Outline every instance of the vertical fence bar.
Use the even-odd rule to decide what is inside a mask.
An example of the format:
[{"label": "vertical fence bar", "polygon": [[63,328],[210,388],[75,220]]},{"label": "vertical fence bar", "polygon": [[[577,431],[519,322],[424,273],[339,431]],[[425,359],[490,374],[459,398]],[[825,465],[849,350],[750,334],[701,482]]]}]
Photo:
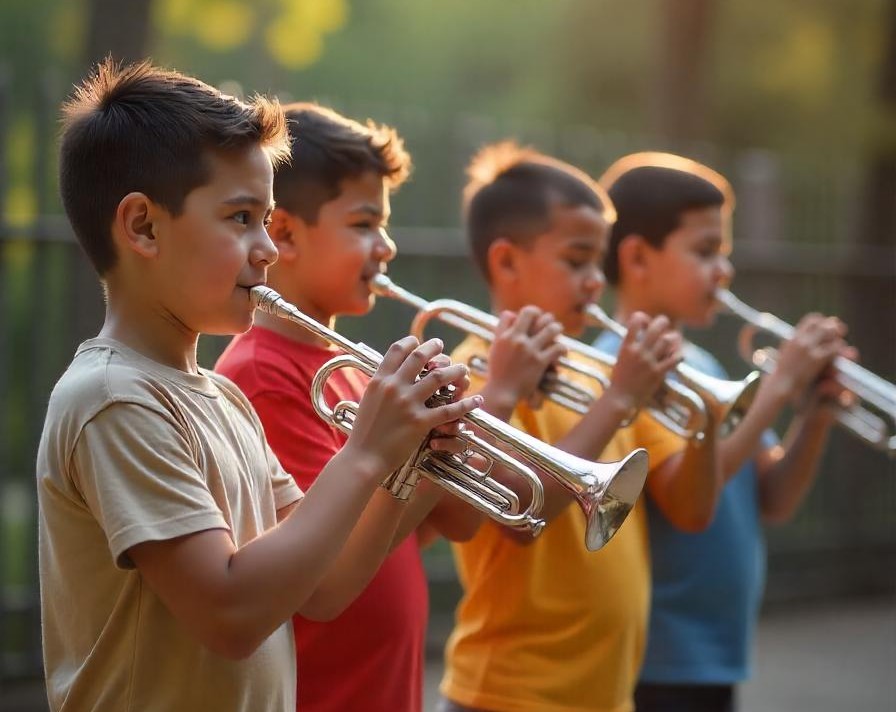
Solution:
[{"label": "vertical fence bar", "polygon": [[8,312],[6,268],[6,253],[9,239],[6,200],[9,180],[8,175],[7,145],[8,137],[8,115],[10,83],[7,68],[0,65],[0,683],[7,677],[6,657],[8,621],[6,579],[7,563],[3,543],[7,538],[5,515],[6,488],[10,468],[8,425],[9,414],[3,405],[8,402],[9,362],[10,346],[6,321]]}]

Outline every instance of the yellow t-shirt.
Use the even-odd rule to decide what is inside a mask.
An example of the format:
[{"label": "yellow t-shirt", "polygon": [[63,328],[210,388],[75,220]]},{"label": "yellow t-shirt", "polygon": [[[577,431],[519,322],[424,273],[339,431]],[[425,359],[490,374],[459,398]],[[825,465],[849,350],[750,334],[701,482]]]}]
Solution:
[{"label": "yellow t-shirt", "polygon": [[[501,532],[499,526],[488,521],[471,541],[453,546],[463,593],[446,651],[446,668],[440,691],[460,705],[504,712],[625,712],[632,709],[632,694],[643,654],[649,601],[649,561],[644,505],[640,500],[613,539],[598,552],[588,552],[584,546],[585,518],[577,506],[571,506],[549,524],[532,544],[519,544]],[[618,460],[638,446],[649,446],[652,468],[684,445],[646,416],[639,416],[631,426],[618,432],[601,456],[602,461]],[[521,404],[515,411],[512,424],[547,442],[556,442],[578,423],[581,416],[547,401],[537,412]],[[471,353],[483,353],[481,343],[469,338],[451,355],[454,361],[466,362]],[[473,390],[481,389],[484,381],[474,378]]]}]

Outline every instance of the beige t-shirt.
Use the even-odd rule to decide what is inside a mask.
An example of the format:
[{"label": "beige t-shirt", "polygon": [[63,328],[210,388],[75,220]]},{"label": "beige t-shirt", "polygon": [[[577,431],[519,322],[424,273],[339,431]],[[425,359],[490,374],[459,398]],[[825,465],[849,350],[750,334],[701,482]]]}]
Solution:
[{"label": "beige t-shirt", "polygon": [[301,498],[301,492],[266,445],[261,425],[248,401],[229,380],[210,372],[192,375],[161,365],[112,340],[97,337],[82,344],[52,393],[37,459],[37,481],[40,507],[39,536],[44,659],[50,705],[52,710],[177,711],[292,712],[295,707],[295,652],[288,620],[249,658],[235,663],[213,653],[188,634],[144,582],[126,552],[139,542],[168,539],[213,528],[227,529],[238,547],[275,525],[277,510]]}]

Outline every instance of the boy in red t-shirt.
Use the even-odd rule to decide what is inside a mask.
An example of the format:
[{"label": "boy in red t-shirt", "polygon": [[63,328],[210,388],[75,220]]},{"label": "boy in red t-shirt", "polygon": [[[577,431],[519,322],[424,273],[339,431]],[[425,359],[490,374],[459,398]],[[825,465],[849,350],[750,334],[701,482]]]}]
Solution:
[{"label": "boy in red t-shirt", "polygon": [[[389,194],[407,178],[411,160],[395,130],[369,122],[365,126],[314,104],[295,104],[284,107],[294,133],[290,162],[277,169],[274,182],[275,208],[269,232],[279,251],[279,261],[268,271],[268,284],[305,313],[329,327],[338,315],[362,315],[374,304],[369,282],[397,253],[384,229],[390,214]],[[428,590],[419,552],[420,525],[453,539],[466,539],[474,534],[481,515],[425,480],[418,485],[397,532],[393,551],[360,596],[344,610],[321,610],[315,621],[297,615],[294,620],[298,667],[298,707],[304,712],[355,710],[419,712],[422,708],[424,638],[428,612]],[[317,416],[311,404],[310,385],[315,372],[336,353],[308,331],[292,323],[258,313],[255,328],[235,338],[216,364],[216,370],[234,380],[248,396],[259,414],[269,442],[283,465],[303,489],[309,488],[329,459],[342,447],[345,437]],[[328,402],[358,400],[368,381],[362,373],[342,369],[328,381]]]}]

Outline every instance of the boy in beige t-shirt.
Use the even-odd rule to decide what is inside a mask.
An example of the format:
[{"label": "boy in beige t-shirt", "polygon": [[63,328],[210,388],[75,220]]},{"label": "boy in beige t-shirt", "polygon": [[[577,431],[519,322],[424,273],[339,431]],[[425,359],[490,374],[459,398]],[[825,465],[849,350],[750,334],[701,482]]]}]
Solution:
[{"label": "boy in beige t-shirt", "polygon": [[[251,327],[253,310],[248,289],[261,283],[278,254],[265,229],[272,210],[272,168],[289,152],[281,107],[260,98],[246,105],[194,79],[144,63],[121,68],[107,60],[78,89],[66,107],[60,158],[60,187],[65,208],[79,241],[99,273],[108,303],[101,334],[82,344],[51,396],[37,464],[44,657],[50,706],[54,710],[221,710],[286,712],[295,708],[294,652],[288,625],[291,615],[347,605],[368,581],[391,546],[405,504],[377,485],[407,459],[432,429],[451,423],[481,402],[475,396],[430,409],[425,403],[442,385],[466,386],[464,366],[446,366],[439,341],[400,340],[389,349],[363,397],[350,437],[304,497],[269,450],[255,412],[232,383],[197,366],[196,347],[199,333],[235,334]],[[424,379],[416,378],[427,363],[434,368]]]}]

